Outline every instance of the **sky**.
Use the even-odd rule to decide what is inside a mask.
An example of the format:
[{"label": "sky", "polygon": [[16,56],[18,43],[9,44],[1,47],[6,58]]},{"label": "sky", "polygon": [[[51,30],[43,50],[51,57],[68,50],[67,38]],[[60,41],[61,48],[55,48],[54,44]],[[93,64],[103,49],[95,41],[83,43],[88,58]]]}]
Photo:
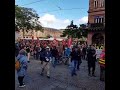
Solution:
[{"label": "sky", "polygon": [[39,19],[39,20],[41,23],[43,27],[47,27],[59,29],[64,29],[69,25],[72,20],[73,20],[74,24],[79,26],[79,24],[84,24],[88,22],[88,13],[87,13],[89,5],[89,0],[15,0],[15,5],[18,5],[23,7],[32,8],[36,11],[40,18]]}]

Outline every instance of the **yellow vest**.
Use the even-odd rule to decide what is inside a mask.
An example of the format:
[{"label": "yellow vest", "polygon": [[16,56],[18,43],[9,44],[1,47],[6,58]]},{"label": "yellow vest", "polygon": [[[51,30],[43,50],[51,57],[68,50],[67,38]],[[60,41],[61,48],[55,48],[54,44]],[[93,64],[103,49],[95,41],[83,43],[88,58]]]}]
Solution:
[{"label": "yellow vest", "polygon": [[98,45],[96,48],[97,49],[99,49]]}]

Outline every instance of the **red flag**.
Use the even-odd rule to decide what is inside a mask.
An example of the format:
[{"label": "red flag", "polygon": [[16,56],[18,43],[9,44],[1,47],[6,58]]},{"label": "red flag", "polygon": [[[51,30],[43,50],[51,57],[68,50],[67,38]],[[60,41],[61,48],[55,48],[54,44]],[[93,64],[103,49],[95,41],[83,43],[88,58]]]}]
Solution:
[{"label": "red flag", "polygon": [[37,43],[39,43],[39,37],[37,37]]},{"label": "red flag", "polygon": [[54,46],[58,46],[58,42],[55,37],[53,41],[54,45],[53,43]]},{"label": "red flag", "polygon": [[47,46],[46,42],[44,45],[45,49]]},{"label": "red flag", "polygon": [[66,42],[65,44],[65,40],[62,40],[63,47],[64,45],[65,47]]},{"label": "red flag", "polygon": [[53,42],[51,40],[50,45],[53,46]]},{"label": "red flag", "polygon": [[67,46],[70,47],[71,47],[72,43],[72,38],[69,38],[67,42]]}]

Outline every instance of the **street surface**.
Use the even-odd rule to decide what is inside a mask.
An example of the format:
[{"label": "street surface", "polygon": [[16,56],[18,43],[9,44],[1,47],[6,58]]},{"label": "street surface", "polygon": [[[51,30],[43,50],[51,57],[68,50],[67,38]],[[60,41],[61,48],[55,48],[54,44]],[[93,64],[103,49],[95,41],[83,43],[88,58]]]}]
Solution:
[{"label": "street surface", "polygon": [[51,65],[51,74],[50,72],[51,76],[49,80],[46,76],[46,72],[43,77],[40,75],[41,69],[41,65],[40,60],[35,60],[31,58],[30,63],[28,65],[28,69],[26,77],[25,76],[25,81],[26,87],[22,88],[17,87],[20,85],[18,83],[16,71],[15,72],[15,90],[105,90],[105,82],[100,81],[99,78],[99,68],[98,61],[96,65],[96,70],[95,75],[98,77],[92,77],[88,76],[87,63],[87,61],[83,60],[82,59],[82,63],[80,67],[80,71],[77,71],[77,76],[75,76],[71,77],[70,70],[68,66],[63,64],[64,65],[57,65],[56,68],[53,68]]}]

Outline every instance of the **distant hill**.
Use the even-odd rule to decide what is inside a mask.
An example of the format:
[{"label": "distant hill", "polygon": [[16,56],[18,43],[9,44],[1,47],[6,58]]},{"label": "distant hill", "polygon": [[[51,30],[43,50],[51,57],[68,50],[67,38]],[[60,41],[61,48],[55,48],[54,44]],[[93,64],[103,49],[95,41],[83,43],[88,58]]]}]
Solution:
[{"label": "distant hill", "polygon": [[46,30],[49,30],[58,31],[59,29],[52,28],[46,27],[42,27]]}]

